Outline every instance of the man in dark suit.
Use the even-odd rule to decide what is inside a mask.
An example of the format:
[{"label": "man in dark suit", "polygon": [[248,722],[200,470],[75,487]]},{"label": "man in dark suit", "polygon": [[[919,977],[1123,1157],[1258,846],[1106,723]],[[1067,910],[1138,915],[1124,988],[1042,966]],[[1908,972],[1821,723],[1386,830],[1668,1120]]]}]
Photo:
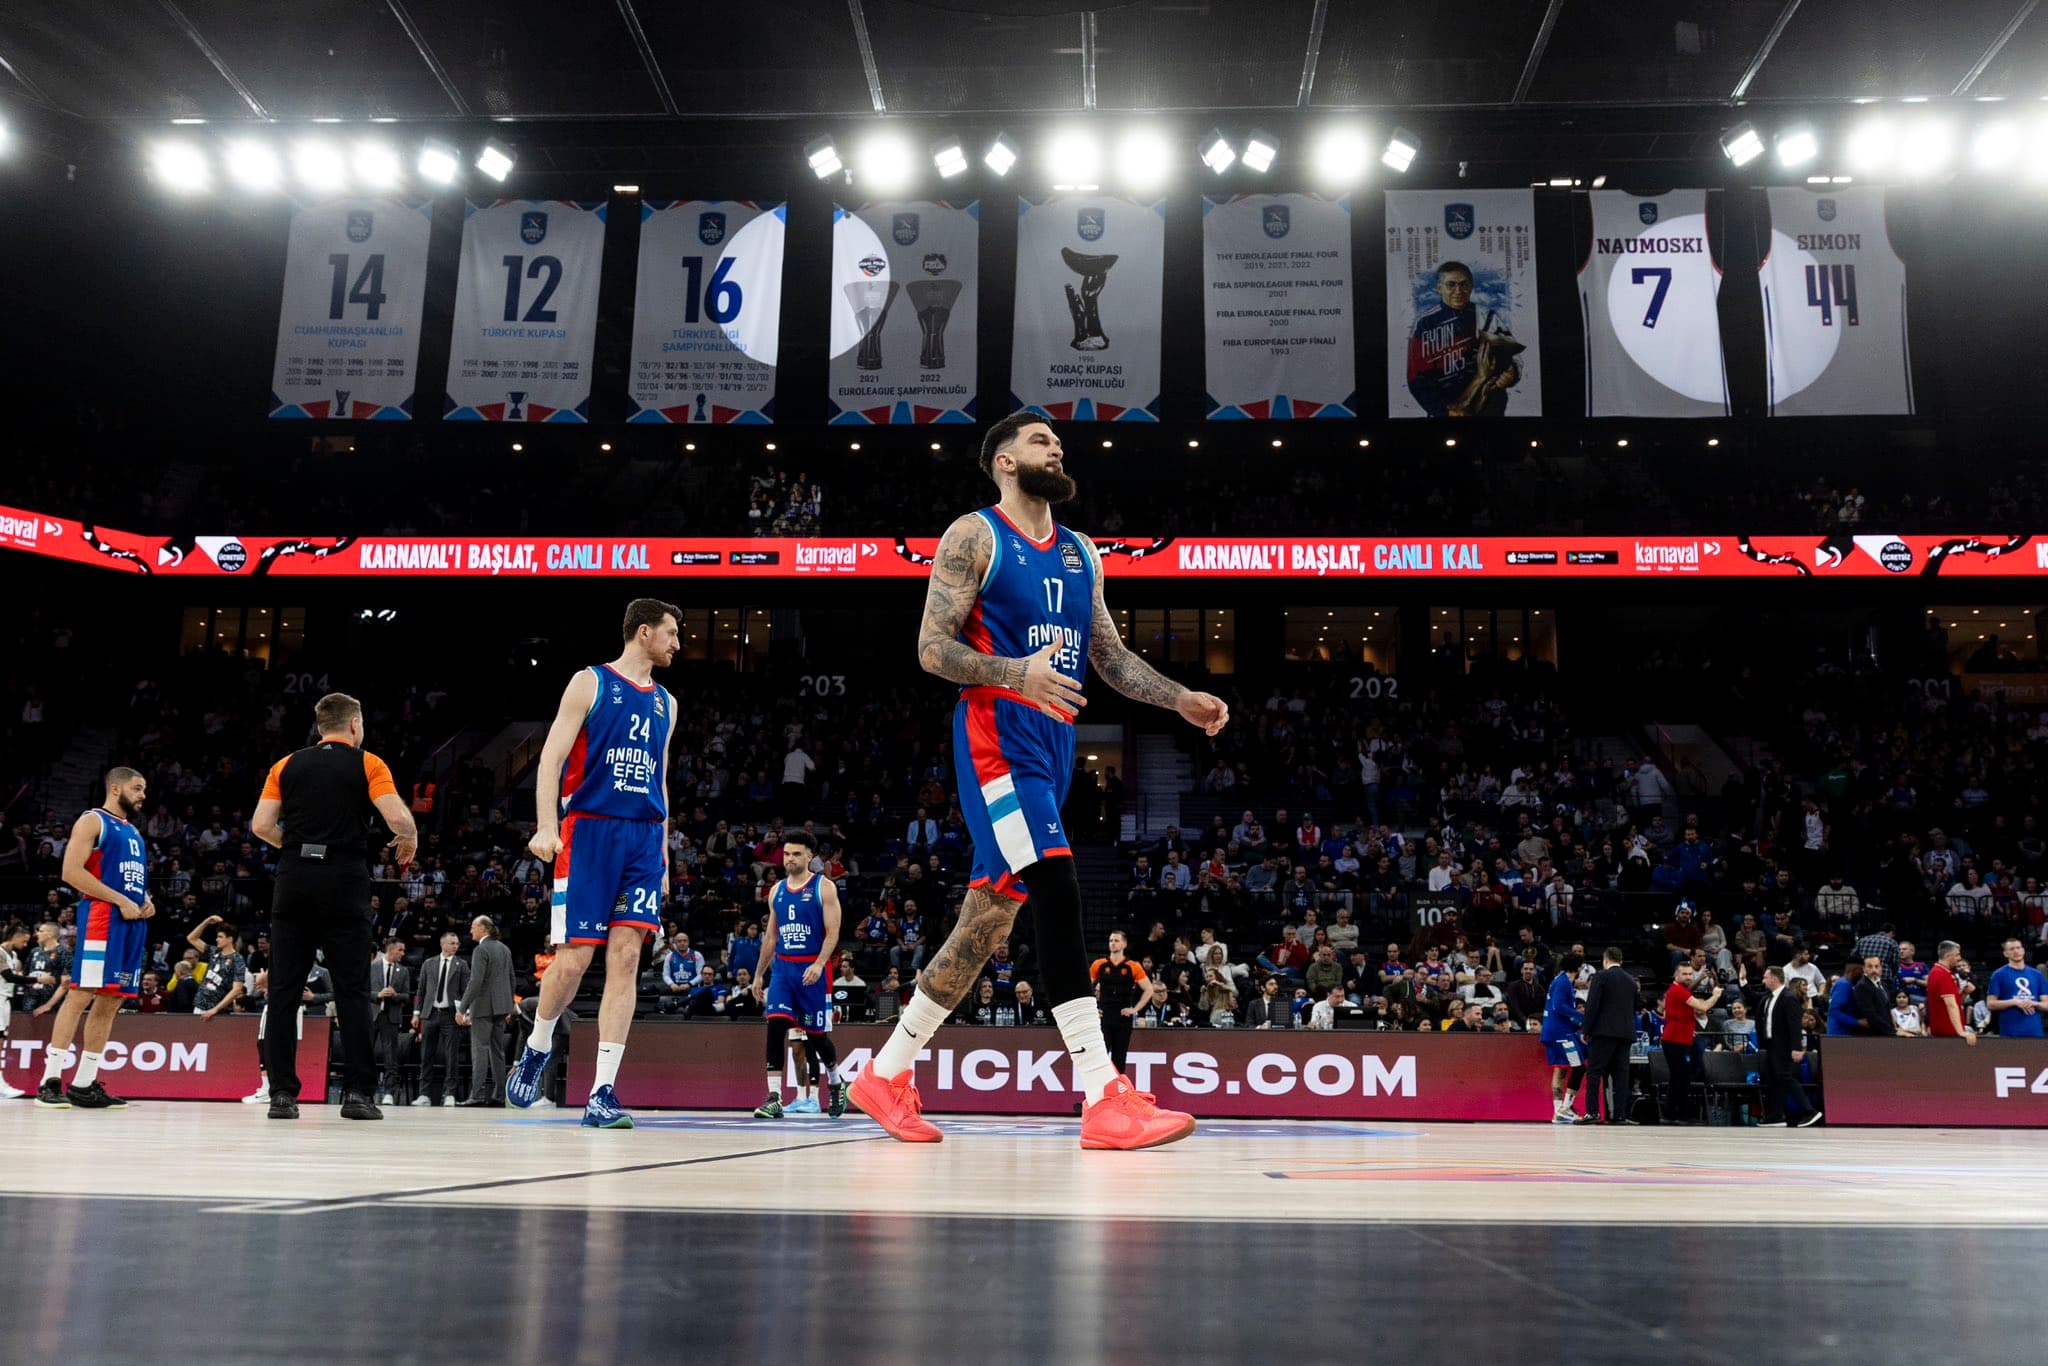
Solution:
[{"label": "man in dark suit", "polygon": [[[1586,1095],[1598,1094],[1605,1097],[1607,1124],[1634,1123],[1627,1117],[1630,1089],[1629,1056],[1636,1032],[1635,1019],[1639,990],[1636,980],[1622,965],[1623,954],[1619,948],[1609,947],[1603,955],[1603,968],[1591,979],[1584,1014],[1586,1036],[1590,1044]],[[1588,1119],[1593,1112],[1588,1101]]]},{"label": "man in dark suit", "polygon": [[1896,1037],[1896,1028],[1891,1013],[1891,1000],[1884,982],[1884,966],[1881,956],[1872,953],[1863,959],[1863,974],[1854,987],[1853,1003],[1857,1014],[1864,1023],[1863,1037]]},{"label": "man in dark suit", "polygon": [[511,953],[498,937],[495,924],[490,917],[478,915],[471,923],[471,934],[476,946],[472,953],[469,983],[459,1000],[457,1026],[469,1028],[471,1040],[472,1076],[469,1096],[462,1104],[469,1106],[501,1105],[506,1069],[507,1025],[514,1009]]},{"label": "man in dark suit", "polygon": [[425,961],[419,970],[413,1005],[413,1022],[421,1037],[421,1066],[420,1093],[413,1104],[454,1105],[458,1038],[456,1020],[457,1007],[470,980],[470,964],[458,954],[459,938],[452,930],[440,936],[441,954]]},{"label": "man in dark suit", "polygon": [[1760,1051],[1763,1060],[1762,1075],[1766,1116],[1762,1122],[1766,1127],[1809,1126],[1821,1118],[1820,1112],[1809,1108],[1799,1078],[1799,1065],[1805,1058],[1802,998],[1787,989],[1783,970],[1774,966],[1765,971],[1767,997],[1760,1021]]},{"label": "man in dark suit", "polygon": [[405,949],[404,940],[394,937],[385,944],[384,953],[372,967],[370,981],[374,1051],[380,1070],[380,1104],[393,1105],[400,1086],[400,1070],[409,1027],[409,1007],[413,990],[411,973],[404,962]]}]

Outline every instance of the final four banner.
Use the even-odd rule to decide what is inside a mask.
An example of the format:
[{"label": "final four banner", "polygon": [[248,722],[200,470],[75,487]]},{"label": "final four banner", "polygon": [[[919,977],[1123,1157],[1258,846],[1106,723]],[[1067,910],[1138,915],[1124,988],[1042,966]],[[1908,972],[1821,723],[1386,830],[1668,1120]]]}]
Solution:
[{"label": "final four banner", "polygon": [[1055,419],[1090,421],[1157,421],[1159,416],[1165,203],[1141,204],[1118,198],[1087,194],[1036,201],[1020,199],[1012,394],[1012,404]]},{"label": "final four banner", "polygon": [[381,199],[344,199],[296,207],[291,220],[269,416],[282,419],[408,420],[412,417],[432,206]]},{"label": "final four banner", "polygon": [[764,423],[773,421],[787,206],[743,201],[681,201],[643,204],[630,380],[631,423]]},{"label": "final four banner", "polygon": [[1204,199],[1207,414],[1212,420],[1356,416],[1349,200],[1301,194],[1240,195],[1223,201]]},{"label": "final four banner", "polygon": [[586,422],[592,378],[592,361],[604,239],[605,206],[564,201],[509,200],[485,206],[467,205],[451,342],[446,415],[448,420],[523,422]]},{"label": "final four banner", "polygon": [[1388,412],[1394,418],[1540,416],[1542,408],[1533,193],[1523,190],[1386,191],[1388,326]]},{"label": "final four banner", "polygon": [[851,211],[835,206],[830,307],[831,327],[830,400],[834,425],[971,423],[975,416],[978,304],[978,205],[918,201],[874,204]]}]

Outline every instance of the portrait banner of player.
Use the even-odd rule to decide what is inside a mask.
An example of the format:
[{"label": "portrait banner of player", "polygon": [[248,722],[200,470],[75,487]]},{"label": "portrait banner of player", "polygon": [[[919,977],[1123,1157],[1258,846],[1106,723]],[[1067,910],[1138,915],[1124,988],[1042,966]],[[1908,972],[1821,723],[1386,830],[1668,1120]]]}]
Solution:
[{"label": "portrait banner of player", "polygon": [[278,419],[408,420],[412,419],[431,222],[431,205],[365,197],[296,206],[291,217],[269,416]]},{"label": "portrait banner of player", "polygon": [[974,420],[977,372],[979,206],[925,201],[870,204],[852,211],[835,205],[831,281],[829,286],[831,423],[835,425],[970,423]]},{"label": "portrait banner of player", "polygon": [[1761,266],[1770,408],[1772,416],[1816,416],[1913,413],[1914,409],[1908,343],[1905,265],[1891,247],[1883,190],[1875,188],[1808,189],[1787,187],[1766,190],[1770,222],[1769,247]]},{"label": "portrait banner of player", "polygon": [[1590,193],[1591,236],[1578,273],[1586,349],[1586,414],[1593,417],[1724,417],[1730,409],[1716,304],[1721,275],[1708,231],[1707,192],[1695,188],[1645,198],[1607,189]]},{"label": "portrait banner of player", "polygon": [[466,204],[447,384],[446,421],[587,422],[604,239],[605,205],[566,201],[504,200],[485,206]]},{"label": "portrait banner of player", "polygon": [[629,389],[633,423],[764,423],[773,421],[787,206],[743,201],[687,201],[642,204]]},{"label": "portrait banner of player", "polygon": [[1165,202],[1145,204],[1099,195],[1068,195],[1041,201],[1020,198],[1011,402],[1013,406],[1049,418],[1085,421],[1158,421],[1161,367]]},{"label": "portrait banner of player", "polygon": [[1386,191],[1388,335],[1388,413],[1393,418],[1458,418],[1542,415],[1533,193],[1520,190]]},{"label": "portrait banner of player", "polygon": [[1242,195],[1203,203],[1206,389],[1206,415],[1213,420],[1354,417],[1357,407],[1352,289],[1350,200],[1304,194]]}]

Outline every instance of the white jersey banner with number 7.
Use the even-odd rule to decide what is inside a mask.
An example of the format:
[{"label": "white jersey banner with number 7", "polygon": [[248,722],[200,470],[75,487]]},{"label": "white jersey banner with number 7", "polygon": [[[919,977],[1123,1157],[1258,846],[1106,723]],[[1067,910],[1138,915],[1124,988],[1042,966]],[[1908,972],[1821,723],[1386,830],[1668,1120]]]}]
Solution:
[{"label": "white jersey banner with number 7", "polygon": [[871,204],[852,211],[835,206],[829,313],[831,319],[829,381],[830,420],[833,425],[970,423],[974,421],[977,374],[978,205],[917,201]]},{"label": "white jersey banner with number 7", "polygon": [[1876,188],[1831,189],[1818,192],[1789,187],[1769,189],[1770,246],[1761,266],[1771,416],[1907,414],[1914,412],[1907,330],[1906,271],[1889,240],[1884,191]]},{"label": "white jersey banner with number 7", "polygon": [[1541,416],[1541,358],[1532,191],[1512,190],[1386,191],[1388,411],[1395,418]]},{"label": "white jersey banner with number 7", "polygon": [[643,204],[630,379],[631,423],[766,423],[773,422],[787,206],[743,201],[679,201]]},{"label": "white jersey banner with number 7", "polygon": [[1164,201],[1148,204],[1099,195],[1073,195],[1037,202],[1020,198],[1012,377],[1012,405],[1053,419],[1088,421],[1157,421],[1161,385],[1163,305]]},{"label": "white jersey banner with number 7", "polygon": [[1305,194],[1264,194],[1203,201],[1207,417],[1213,420],[1247,419],[1344,418],[1356,416],[1350,201]]},{"label": "white jersey banner with number 7", "polygon": [[281,419],[407,420],[412,419],[432,206],[385,199],[343,199],[296,207],[291,220],[269,415]]},{"label": "white jersey banner with number 7", "polygon": [[587,422],[605,227],[605,206],[567,201],[509,200],[485,206],[467,205],[451,340],[446,419],[452,421]]},{"label": "white jersey banner with number 7", "polygon": [[1579,272],[1587,370],[1587,416],[1676,417],[1726,416],[1729,406],[1717,311],[1720,278],[1707,232],[1707,191],[1695,188],[1645,198],[1606,189],[1590,193],[1592,240]]}]

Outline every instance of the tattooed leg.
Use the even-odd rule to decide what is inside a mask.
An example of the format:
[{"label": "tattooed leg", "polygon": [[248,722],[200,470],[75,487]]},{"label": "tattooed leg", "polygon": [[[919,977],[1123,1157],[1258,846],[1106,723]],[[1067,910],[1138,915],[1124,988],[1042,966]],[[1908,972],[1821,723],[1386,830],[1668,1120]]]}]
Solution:
[{"label": "tattooed leg", "polygon": [[919,991],[950,1010],[958,1006],[978,978],[996,945],[1009,935],[1020,903],[981,889],[970,889],[961,905],[957,921],[948,937],[928,962],[919,976]]}]

